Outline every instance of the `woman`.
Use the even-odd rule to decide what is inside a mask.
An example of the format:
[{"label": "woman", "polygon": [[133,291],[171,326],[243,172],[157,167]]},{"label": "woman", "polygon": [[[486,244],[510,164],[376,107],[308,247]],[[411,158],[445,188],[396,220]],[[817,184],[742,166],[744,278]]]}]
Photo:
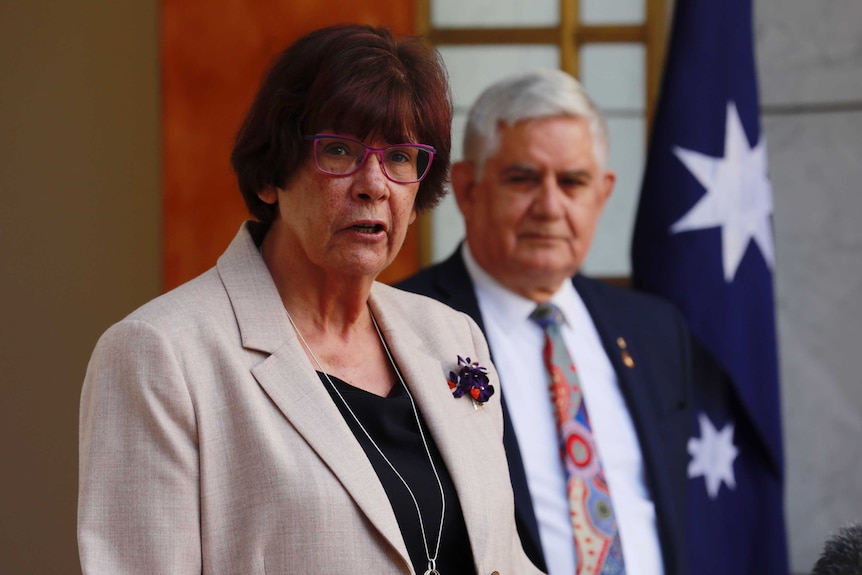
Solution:
[{"label": "woman", "polygon": [[208,574],[435,573],[537,573],[523,553],[515,530],[512,496],[502,444],[502,416],[486,343],[473,321],[433,301],[374,282],[377,275],[394,259],[416,214],[439,201],[449,164],[451,108],[445,74],[435,54],[414,38],[396,42],[386,30],[345,25],[313,32],[286,50],[268,74],[238,135],[232,160],[247,207],[258,221],[246,223],[212,270],[141,308],[103,334],[90,361],[82,393],[80,439],[79,548],[84,573]]}]

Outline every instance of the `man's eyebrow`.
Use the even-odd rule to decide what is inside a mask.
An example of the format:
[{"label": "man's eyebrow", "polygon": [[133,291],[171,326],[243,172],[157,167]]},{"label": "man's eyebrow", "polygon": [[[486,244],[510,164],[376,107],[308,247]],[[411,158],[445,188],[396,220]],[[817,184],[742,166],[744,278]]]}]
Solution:
[{"label": "man's eyebrow", "polygon": [[527,164],[516,163],[506,166],[502,171],[504,174],[514,172],[522,172],[537,173],[540,171],[537,167]]},{"label": "man's eyebrow", "polygon": [[[543,171],[535,166],[527,164],[516,163],[505,167],[501,173],[502,175],[521,174],[538,175]],[[557,178],[575,179],[591,181],[593,175],[588,169],[577,168],[576,169],[568,170],[556,173]]]},{"label": "man's eyebrow", "polygon": [[583,169],[575,169],[573,170],[565,171],[557,174],[558,177],[574,178],[581,179],[592,180],[593,174],[589,170]]}]

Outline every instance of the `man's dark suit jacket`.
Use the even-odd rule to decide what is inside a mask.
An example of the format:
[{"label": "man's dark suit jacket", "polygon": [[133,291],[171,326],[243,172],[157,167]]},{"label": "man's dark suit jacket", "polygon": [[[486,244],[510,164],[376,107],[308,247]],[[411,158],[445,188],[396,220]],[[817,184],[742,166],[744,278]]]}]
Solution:
[{"label": "man's dark suit jacket", "polygon": [[[646,482],[656,509],[658,530],[666,575],[685,575],[684,514],[688,456],[686,447],[691,425],[690,400],[691,378],[689,335],[682,315],[671,305],[657,298],[603,283],[578,274],[572,280],[577,291],[587,307],[618,378],[619,384],[637,432],[645,465]],[[444,262],[425,269],[400,283],[396,287],[431,297],[471,316],[484,331],[484,325],[472,281],[468,273],[459,249]],[[539,537],[539,533],[520,452],[503,396],[505,430],[504,439],[515,498],[517,524],[525,551],[537,566],[547,572]],[[621,339],[634,363],[631,368],[624,365]],[[502,386],[512,385],[501,376]]]}]

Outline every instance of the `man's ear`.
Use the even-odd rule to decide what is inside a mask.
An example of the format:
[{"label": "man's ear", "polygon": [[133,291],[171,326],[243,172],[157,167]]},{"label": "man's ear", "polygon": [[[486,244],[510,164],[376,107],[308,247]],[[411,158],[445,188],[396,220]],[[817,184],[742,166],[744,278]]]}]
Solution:
[{"label": "man's ear", "polygon": [[462,214],[466,215],[472,204],[473,200],[474,187],[476,183],[475,178],[475,167],[471,162],[465,161],[460,161],[453,164],[451,171],[451,183],[456,201]]},{"label": "man's ear", "polygon": [[612,193],[616,179],[616,173],[610,170],[606,170],[602,176],[601,190],[601,204],[604,206]]},{"label": "man's ear", "polygon": [[271,205],[276,205],[278,198],[278,189],[272,186],[269,186],[258,192],[258,197],[264,202]]}]

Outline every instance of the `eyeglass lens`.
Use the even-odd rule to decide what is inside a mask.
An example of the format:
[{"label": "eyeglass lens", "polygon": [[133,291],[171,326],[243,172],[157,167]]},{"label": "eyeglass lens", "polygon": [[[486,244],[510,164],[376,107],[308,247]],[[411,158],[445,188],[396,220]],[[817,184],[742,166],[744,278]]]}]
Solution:
[{"label": "eyeglass lens", "polygon": [[345,138],[327,137],[317,137],[315,144],[315,153],[317,165],[322,171],[334,175],[348,175],[358,170],[366,154],[366,149],[381,156],[384,174],[390,179],[399,183],[412,183],[421,180],[427,172],[431,161],[430,151],[416,145],[408,144],[390,146],[378,152],[367,148],[363,143]]}]

